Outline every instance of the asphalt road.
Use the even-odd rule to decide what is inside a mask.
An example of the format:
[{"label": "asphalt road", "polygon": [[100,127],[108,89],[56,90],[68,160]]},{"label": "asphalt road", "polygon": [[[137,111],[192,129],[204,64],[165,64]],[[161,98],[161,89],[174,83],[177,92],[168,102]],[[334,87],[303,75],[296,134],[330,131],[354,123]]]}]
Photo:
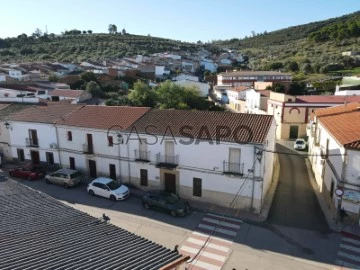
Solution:
[{"label": "asphalt road", "polygon": [[280,173],[278,185],[276,189],[272,205],[269,214],[268,223],[297,228],[316,231],[324,233],[328,233],[330,230],[327,224],[327,222],[318,202],[315,192],[311,185],[305,161],[307,153],[291,149],[293,142],[287,142],[278,143],[276,147],[277,152],[285,153],[283,154],[279,154],[280,168]]}]

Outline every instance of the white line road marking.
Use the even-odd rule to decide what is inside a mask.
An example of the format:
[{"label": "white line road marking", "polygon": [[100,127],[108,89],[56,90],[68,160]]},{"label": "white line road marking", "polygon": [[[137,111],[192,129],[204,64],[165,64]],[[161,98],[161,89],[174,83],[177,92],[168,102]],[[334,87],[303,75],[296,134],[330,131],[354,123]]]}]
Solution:
[{"label": "white line road marking", "polygon": [[222,267],[216,266],[200,261],[195,261],[197,262],[193,263],[193,265],[209,270],[221,270]]},{"label": "white line road marking", "polygon": [[237,232],[232,231],[224,229],[218,228],[213,227],[215,226],[211,226],[203,224],[199,224],[198,227],[201,228],[210,230],[214,230],[215,228],[215,232],[217,232],[232,236],[236,236]]},{"label": "white line road marking", "polygon": [[[215,239],[213,240],[221,241],[225,243],[231,244],[234,242],[232,241],[227,240],[217,237],[211,236],[210,240],[211,239]],[[193,233],[192,231],[192,234],[201,236],[207,238],[210,236],[207,234],[202,233],[194,231]]]},{"label": "white line road marking", "polygon": [[360,270],[360,266],[359,265],[355,265],[347,262],[345,262],[341,260],[336,260],[336,262],[335,262],[337,265],[347,267],[347,268]]},{"label": "white line road marking", "polygon": [[[242,220],[230,218],[228,217],[224,217],[224,220],[234,221],[235,222],[240,223],[244,222]],[[222,216],[209,213],[206,214],[209,216],[211,216],[219,218],[223,218]]]},{"label": "white line road marking", "polygon": [[345,252],[340,251],[336,254],[340,257],[347,258],[357,262],[360,262],[360,257],[358,256],[357,256],[350,254],[345,253]]},{"label": "white line road marking", "polygon": [[[209,247],[215,249],[225,252],[229,252],[230,249],[226,247],[215,244],[210,243],[208,242],[205,246],[205,247]],[[205,242],[206,241],[196,239],[191,237],[187,239],[188,242],[202,246]]]},{"label": "white line road marking", "polygon": [[[223,263],[225,262],[226,258],[227,257],[223,256],[211,253],[212,252],[207,252],[205,248],[203,251],[201,251],[199,255],[210,258],[211,259],[216,260]],[[195,255],[199,252],[199,249],[193,248],[186,246],[182,246],[181,249],[182,250],[186,252],[188,252]]]},{"label": "white line road marking", "polygon": [[355,244],[360,246],[360,241],[358,240],[353,239],[351,238],[343,237],[342,240],[343,241]]},{"label": "white line road marking", "polygon": [[341,248],[353,251],[359,253],[360,253],[360,248],[357,248],[349,245],[341,244],[340,243],[340,248]]},{"label": "white line road marking", "polygon": [[203,218],[203,220],[208,222],[227,227],[234,229],[240,229],[240,227],[241,226],[237,225],[223,221],[218,220],[210,218]]}]

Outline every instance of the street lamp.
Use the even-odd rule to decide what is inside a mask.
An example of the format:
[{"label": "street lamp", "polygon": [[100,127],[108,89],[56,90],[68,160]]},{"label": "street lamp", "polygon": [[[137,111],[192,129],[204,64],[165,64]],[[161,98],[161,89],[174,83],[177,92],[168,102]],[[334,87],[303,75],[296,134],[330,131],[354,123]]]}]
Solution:
[{"label": "street lamp", "polygon": [[118,161],[119,169],[119,178],[120,178],[119,180],[121,184],[121,157],[120,148],[120,144],[123,144],[123,138],[121,134],[119,133],[117,133],[116,136],[117,141],[118,145],[118,155],[119,163]]},{"label": "street lamp", "polygon": [[9,129],[10,127],[10,123],[6,121],[4,124],[6,129]]},{"label": "street lamp", "polygon": [[256,154],[257,161],[258,160],[261,164],[262,154],[263,156],[263,151],[259,150],[258,150]]},{"label": "street lamp", "polygon": [[118,144],[123,144],[123,138],[121,134],[119,132],[116,136]]}]

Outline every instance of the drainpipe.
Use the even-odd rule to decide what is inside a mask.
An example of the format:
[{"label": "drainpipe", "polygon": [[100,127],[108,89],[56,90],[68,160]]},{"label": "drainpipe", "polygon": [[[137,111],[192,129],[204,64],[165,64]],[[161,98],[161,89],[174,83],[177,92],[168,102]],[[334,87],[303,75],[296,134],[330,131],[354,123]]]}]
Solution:
[{"label": "drainpipe", "polygon": [[131,186],[131,174],[130,159],[130,153],[129,144],[129,140],[127,140],[126,145],[127,145],[127,149],[128,169],[129,182],[129,186]]},{"label": "drainpipe", "polygon": [[54,124],[55,129],[56,133],[56,141],[58,146],[58,150],[57,148],[58,152],[59,164],[60,168],[62,168],[61,156],[60,151],[60,146],[58,136],[58,130],[56,124]]},{"label": "drainpipe", "polygon": [[254,164],[253,170],[252,174],[253,172],[252,183],[252,193],[251,200],[250,211],[251,213],[253,209],[254,193],[255,179],[256,163],[257,159],[256,161],[256,152],[257,148],[258,147],[254,146],[253,160]]}]

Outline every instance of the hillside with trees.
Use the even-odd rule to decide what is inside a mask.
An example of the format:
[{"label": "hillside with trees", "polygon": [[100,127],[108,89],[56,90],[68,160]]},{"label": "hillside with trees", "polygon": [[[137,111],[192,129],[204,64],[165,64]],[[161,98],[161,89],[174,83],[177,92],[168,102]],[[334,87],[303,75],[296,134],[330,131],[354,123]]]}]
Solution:
[{"label": "hillside with trees", "polygon": [[95,34],[90,30],[79,30],[75,29],[63,32],[59,35],[43,33],[40,29],[36,29],[32,35],[22,34],[13,38],[0,39],[0,63],[5,63],[9,62],[14,63],[24,62],[47,61],[78,62],[86,60],[97,60],[104,57],[111,58],[120,58],[126,56],[133,56],[138,54],[147,55],[158,52],[171,51],[194,51],[198,46],[196,44],[161,38],[128,34],[125,29],[117,33],[117,28],[114,24],[110,24],[108,28],[109,34]]},{"label": "hillside with trees", "polygon": [[356,60],[348,56],[342,56],[342,52],[347,51],[355,51],[359,52],[360,36],[360,12],[357,12],[344,16],[327,20],[291,27],[271,32],[256,33],[253,31],[250,36],[242,39],[234,38],[230,40],[220,41],[214,41],[213,44],[224,48],[239,50],[249,57],[249,67],[253,69],[274,70],[282,70],[300,73],[300,80],[303,75],[314,73],[325,73],[331,71],[345,69],[352,69],[360,65]]}]

